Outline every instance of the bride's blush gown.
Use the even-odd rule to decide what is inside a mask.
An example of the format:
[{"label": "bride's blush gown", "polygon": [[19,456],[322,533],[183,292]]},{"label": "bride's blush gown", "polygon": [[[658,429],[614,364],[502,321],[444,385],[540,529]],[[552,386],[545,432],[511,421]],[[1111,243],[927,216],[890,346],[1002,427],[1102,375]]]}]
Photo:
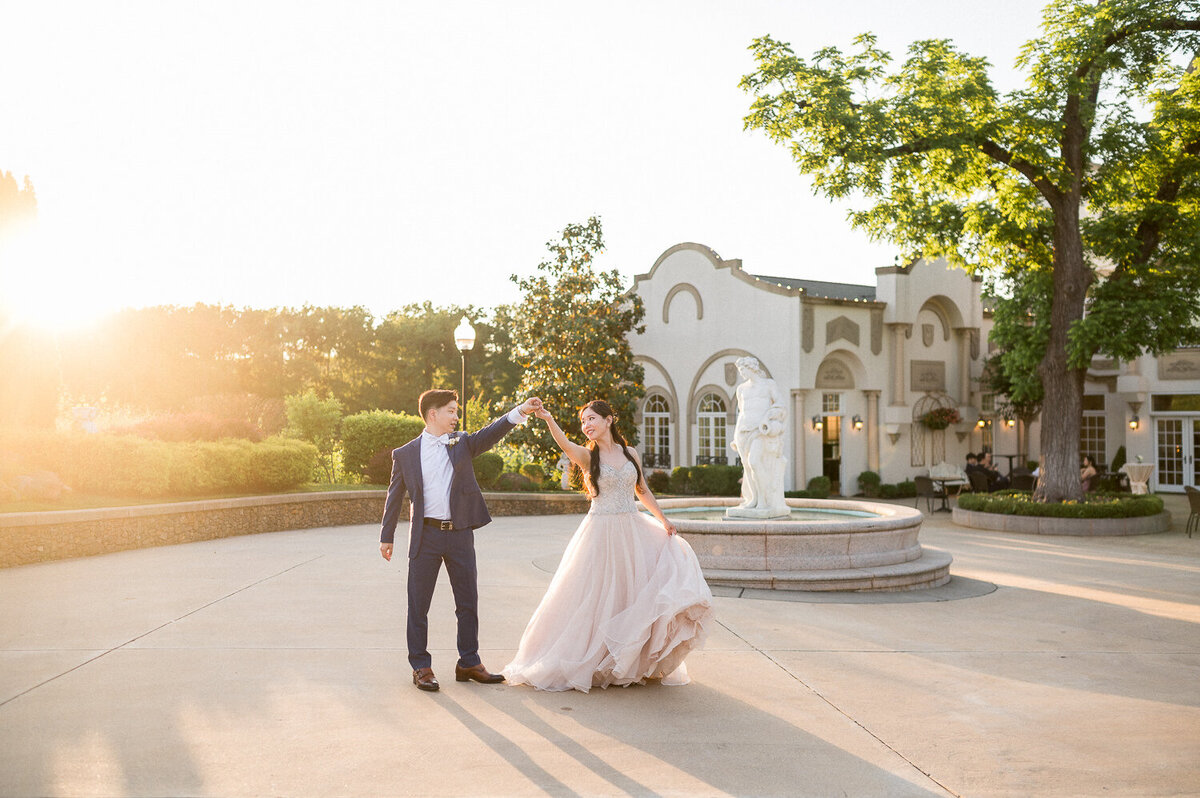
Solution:
[{"label": "bride's blush gown", "polygon": [[634,495],[637,469],[628,461],[616,469],[601,463],[598,495],[569,543],[548,590],[526,627],[515,658],[502,670],[509,684],[527,684],[542,690],[558,691],[639,683],[659,677],[664,685],[689,683],[684,659],[691,650],[701,646],[714,619],[711,594],[693,550],[681,536],[670,536],[655,519],[637,511]]}]

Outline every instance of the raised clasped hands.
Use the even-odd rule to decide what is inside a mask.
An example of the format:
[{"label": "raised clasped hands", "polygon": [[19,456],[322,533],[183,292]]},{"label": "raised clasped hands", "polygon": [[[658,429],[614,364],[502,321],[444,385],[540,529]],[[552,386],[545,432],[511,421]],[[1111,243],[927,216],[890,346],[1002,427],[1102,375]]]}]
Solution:
[{"label": "raised clasped hands", "polygon": [[537,397],[531,397],[519,406],[520,411],[523,415],[527,416],[535,414],[542,409],[542,401]]},{"label": "raised clasped hands", "polygon": [[543,406],[538,408],[535,412],[535,415],[540,419],[548,421],[552,419],[551,413]]}]

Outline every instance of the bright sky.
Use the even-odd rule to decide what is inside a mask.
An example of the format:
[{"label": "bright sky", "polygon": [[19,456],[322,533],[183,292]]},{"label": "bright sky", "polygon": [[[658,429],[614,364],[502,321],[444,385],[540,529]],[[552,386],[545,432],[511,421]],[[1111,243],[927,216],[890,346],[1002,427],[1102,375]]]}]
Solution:
[{"label": "bright sky", "polygon": [[784,149],[741,127],[751,100],[736,85],[753,64],[746,47],[764,33],[791,43],[802,57],[829,43],[847,48],[855,34],[872,30],[897,58],[914,39],[949,37],[968,52],[990,58],[1001,90],[1016,87],[1012,65],[1021,44],[1038,33],[1042,0],[1013,0],[1007,4],[946,0],[604,2],[271,1],[51,1],[7,5],[0,62],[0,169],[33,179],[40,208],[36,231],[0,254],[0,304],[50,325],[71,324],[121,307],[206,302],[241,306],[364,305],[379,315],[413,301],[493,306],[519,298],[509,274],[530,274],[561,227],[601,215],[609,247],[599,266],[631,275],[647,271],[662,251],[684,240],[704,243],[756,273],[873,284],[875,267],[892,263],[895,252],[848,228],[843,207],[813,196]]}]

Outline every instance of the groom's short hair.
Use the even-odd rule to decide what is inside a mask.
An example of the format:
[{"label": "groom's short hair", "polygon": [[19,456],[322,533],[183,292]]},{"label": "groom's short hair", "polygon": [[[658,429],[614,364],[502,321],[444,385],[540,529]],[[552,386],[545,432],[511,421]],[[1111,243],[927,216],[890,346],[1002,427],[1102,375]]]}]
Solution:
[{"label": "groom's short hair", "polygon": [[423,420],[429,411],[439,409],[458,399],[457,391],[441,389],[432,389],[426,391],[419,396],[419,413]]}]

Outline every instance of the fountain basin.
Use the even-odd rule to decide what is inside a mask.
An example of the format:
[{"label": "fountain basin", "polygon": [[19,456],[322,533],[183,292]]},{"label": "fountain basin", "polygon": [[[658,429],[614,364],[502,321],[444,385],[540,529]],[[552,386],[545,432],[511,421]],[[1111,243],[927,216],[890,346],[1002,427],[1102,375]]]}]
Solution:
[{"label": "fountain basin", "polygon": [[794,590],[909,590],[936,587],[949,581],[950,554],[921,547],[918,538],[923,515],[915,508],[866,501],[803,499],[787,499],[787,505],[804,516],[767,520],[725,518],[718,514],[739,503],[738,498],[659,499],[659,504],[696,553],[707,580],[713,585]]}]

